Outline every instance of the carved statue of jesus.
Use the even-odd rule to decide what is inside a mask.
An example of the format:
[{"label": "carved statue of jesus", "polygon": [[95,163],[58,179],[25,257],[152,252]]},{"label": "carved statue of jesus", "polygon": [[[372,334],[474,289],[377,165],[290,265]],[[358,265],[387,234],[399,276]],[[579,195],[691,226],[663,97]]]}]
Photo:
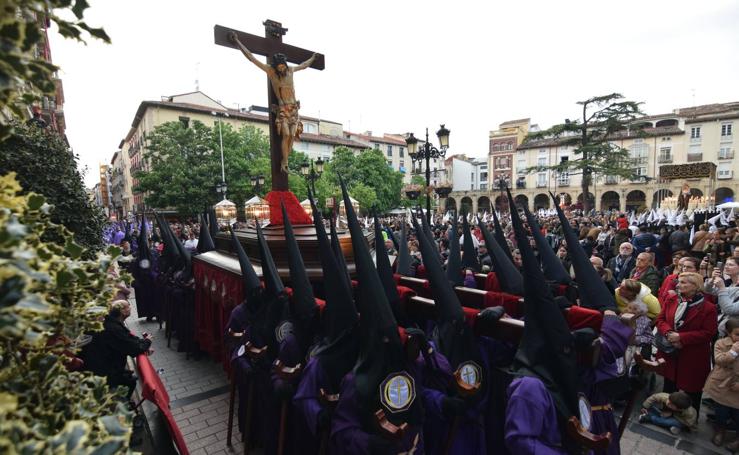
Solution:
[{"label": "carved statue of jesus", "polygon": [[255,58],[253,54],[241,43],[234,32],[229,32],[229,39],[238,46],[247,59],[266,73],[279,105],[270,107],[275,110],[277,131],[281,138],[281,158],[280,167],[283,172],[288,173],[288,157],[292,149],[294,139],[299,138],[302,131],[302,124],[299,118],[300,101],[296,100],[293,78],[293,73],[310,67],[318,54],[314,54],[306,61],[296,66],[288,66],[285,55],[280,53],[274,54],[270,65],[264,63]]}]

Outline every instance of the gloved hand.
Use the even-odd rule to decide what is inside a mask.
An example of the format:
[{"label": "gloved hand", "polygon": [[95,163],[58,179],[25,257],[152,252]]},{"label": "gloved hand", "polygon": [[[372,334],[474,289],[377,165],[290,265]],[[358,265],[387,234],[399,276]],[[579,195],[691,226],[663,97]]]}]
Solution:
[{"label": "gloved hand", "polygon": [[369,453],[373,455],[388,455],[392,454],[396,452],[395,448],[395,444],[387,439],[381,436],[375,435],[369,435],[368,442]]},{"label": "gloved hand", "polygon": [[447,396],[442,398],[441,408],[444,416],[449,419],[463,415],[466,411],[466,404],[464,400],[460,398]]},{"label": "gloved hand", "polygon": [[493,324],[499,320],[505,313],[505,309],[501,306],[495,307],[489,307],[482,310],[477,317],[479,321],[486,325]]},{"label": "gloved hand", "polygon": [[291,400],[295,392],[295,387],[290,383],[286,381],[281,380],[277,380],[274,385],[274,391],[275,395],[279,400],[284,401]]}]

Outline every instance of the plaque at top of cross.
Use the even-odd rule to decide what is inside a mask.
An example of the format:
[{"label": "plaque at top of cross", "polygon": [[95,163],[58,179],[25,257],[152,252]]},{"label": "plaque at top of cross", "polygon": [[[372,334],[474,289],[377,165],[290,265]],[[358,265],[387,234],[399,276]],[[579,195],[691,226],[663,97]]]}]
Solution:
[{"label": "plaque at top of cross", "polygon": [[[293,141],[301,135],[302,127],[299,116],[300,101],[296,99],[292,73],[308,68],[324,70],[324,59],[323,55],[282,43],[282,36],[288,31],[278,22],[268,20],[263,23],[265,27],[265,38],[218,25],[213,29],[216,44],[241,50],[248,60],[265,72],[268,78],[270,148],[272,183],[272,190],[281,191],[288,191],[288,156],[292,149]],[[267,56],[267,64],[258,60],[254,54]],[[297,63],[292,67],[287,63]]]}]

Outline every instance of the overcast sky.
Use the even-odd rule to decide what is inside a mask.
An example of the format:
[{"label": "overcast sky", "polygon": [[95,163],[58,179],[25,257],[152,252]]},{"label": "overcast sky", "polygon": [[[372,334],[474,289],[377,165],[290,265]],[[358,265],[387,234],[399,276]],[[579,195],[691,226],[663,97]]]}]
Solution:
[{"label": "overcast sky", "polygon": [[218,24],[263,36],[265,18],[280,21],[289,30],[283,42],[326,54],[325,71],[307,70],[296,75],[296,90],[303,114],[343,122],[345,130],[401,133],[414,131],[419,137],[428,126],[433,137],[441,122],[451,130],[449,152],[482,158],[488,151],[488,133],[503,121],[529,117],[542,127],[579,115],[575,101],[616,91],[631,100],[643,101],[646,113],[657,114],[696,104],[739,101],[739,2],[732,0],[676,1],[518,1],[514,2],[384,1],[195,1],[131,0],[124,2],[94,0],[86,16],[90,25],[104,27],[113,40],[110,46],[91,41],[87,46],[51,34],[52,61],[61,67],[69,142],[90,170],[85,181],[90,187],[98,180],[97,164],[108,161],[129,129],[139,102],[195,90],[197,79],[201,90],[229,107],[267,104],[266,77],[237,51],[213,44],[213,25]]}]

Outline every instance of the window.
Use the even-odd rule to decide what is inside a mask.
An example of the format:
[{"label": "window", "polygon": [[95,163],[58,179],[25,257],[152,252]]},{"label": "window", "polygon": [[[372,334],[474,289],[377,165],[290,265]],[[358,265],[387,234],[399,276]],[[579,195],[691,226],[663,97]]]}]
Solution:
[{"label": "window", "polygon": [[474,182],[475,180],[475,176],[474,172],[472,173],[471,174],[471,181]]},{"label": "window", "polygon": [[399,147],[399,157],[403,158],[404,156],[404,147],[400,146],[402,147]]},{"label": "window", "polygon": [[380,145],[381,144],[377,143],[372,144],[374,145],[374,149],[378,150],[380,149]]},{"label": "window", "polygon": [[513,144],[511,142],[507,142],[505,145],[505,150],[507,151],[512,150],[512,148]]},{"label": "window", "polygon": [[483,165],[482,165],[478,168],[482,171],[483,170],[487,170],[487,164]]},{"label": "window", "polygon": [[387,156],[391,158],[392,156],[392,145],[387,145]]},{"label": "window", "polygon": [[520,174],[524,174],[526,170],[527,166],[526,165],[526,161],[525,157],[523,158],[518,158],[517,163],[517,173]]},{"label": "window", "polygon": [[481,183],[480,186],[480,190],[487,190],[487,183]]},{"label": "window", "polygon": [[719,149],[719,153],[718,158],[721,159],[733,159],[733,151],[731,147],[729,146],[725,146],[727,147],[722,147]]},{"label": "window", "polygon": [[721,125],[721,136],[724,137],[728,136],[732,136],[732,124],[730,123],[725,123]]},{"label": "window", "polygon": [[545,156],[539,156],[537,161],[537,165],[540,166],[547,166],[548,164],[548,158]]},{"label": "window", "polygon": [[481,172],[480,175],[480,181],[487,181],[488,175],[488,173],[486,172]]},{"label": "window", "polygon": [[687,159],[688,162],[702,161],[702,153],[701,149],[700,144],[694,144],[696,145],[691,144],[689,147]]},{"label": "window", "polygon": [[700,139],[701,135],[701,127],[699,126],[695,127],[691,127],[691,139]]},{"label": "window", "polygon": [[720,179],[728,179],[733,177],[733,172],[731,168],[731,163],[722,163],[718,165],[718,169],[717,178]]},{"label": "window", "polygon": [[546,187],[547,185],[547,175],[545,172],[541,172],[537,174],[537,187]]},{"label": "window", "polygon": [[399,164],[400,168],[404,168],[405,164],[404,160],[400,160]]},{"label": "window", "polygon": [[635,174],[640,176],[647,175],[648,154],[649,146],[643,142],[643,139],[636,139],[629,149],[629,155],[631,159]]},{"label": "window", "polygon": [[562,172],[558,174],[557,179],[557,184],[560,186],[568,186],[570,182],[570,177],[568,172]]},{"label": "window", "polygon": [[605,184],[611,185],[613,184],[617,184],[618,182],[618,177],[616,176],[607,175],[605,178]]},{"label": "window", "polygon": [[658,158],[658,162],[663,163],[668,163],[672,162],[672,160],[671,147],[660,147],[659,152]]}]

